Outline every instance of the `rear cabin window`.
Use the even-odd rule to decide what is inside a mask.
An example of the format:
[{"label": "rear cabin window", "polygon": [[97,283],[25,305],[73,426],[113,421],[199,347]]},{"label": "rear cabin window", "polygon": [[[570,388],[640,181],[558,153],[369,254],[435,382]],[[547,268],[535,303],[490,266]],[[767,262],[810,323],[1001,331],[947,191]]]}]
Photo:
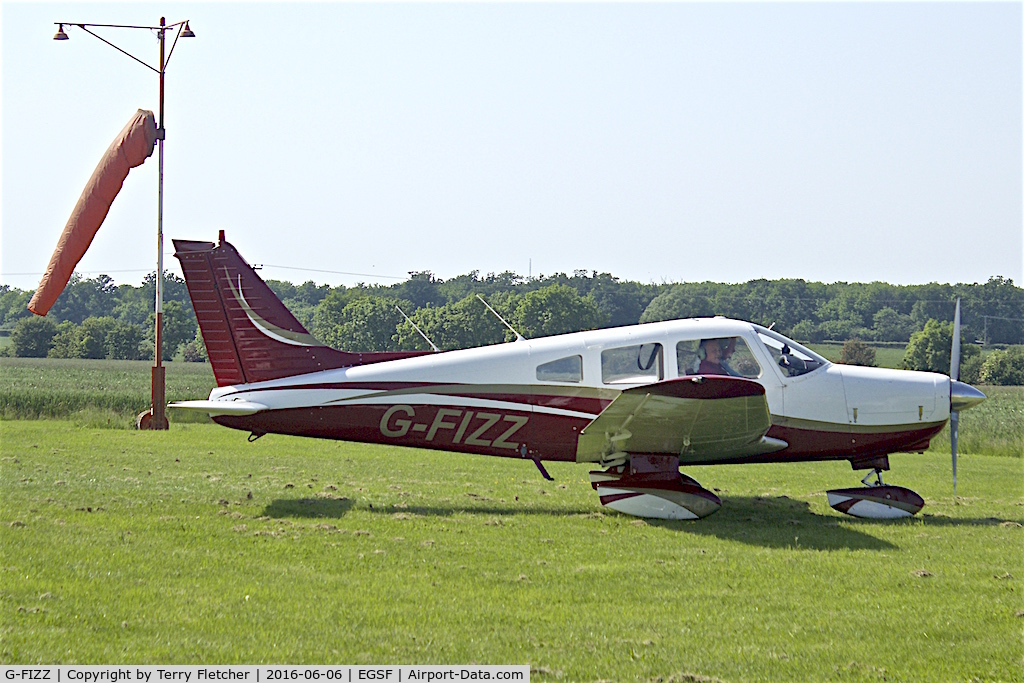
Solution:
[{"label": "rear cabin window", "polygon": [[663,352],[662,345],[658,343],[643,344],[604,350],[601,355],[602,373],[602,381],[606,384],[618,384],[641,383],[663,379]]},{"label": "rear cabin window", "polygon": [[726,337],[679,341],[676,348],[678,372],[679,376],[692,375],[726,375],[753,379],[759,377],[762,371],[760,366],[742,337]]},{"label": "rear cabin window", "polygon": [[536,372],[537,379],[541,381],[564,382],[582,382],[582,356],[576,355],[545,363],[538,366]]}]

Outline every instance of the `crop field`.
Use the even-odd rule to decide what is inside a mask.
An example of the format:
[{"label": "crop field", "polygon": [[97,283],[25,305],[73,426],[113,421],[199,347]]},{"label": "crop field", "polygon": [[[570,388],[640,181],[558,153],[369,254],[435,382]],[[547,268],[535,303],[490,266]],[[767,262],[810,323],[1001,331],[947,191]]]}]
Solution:
[{"label": "crop field", "polygon": [[[0,419],[71,418],[83,426],[133,428],[135,415],[151,406],[150,390],[152,361],[63,359],[0,358]],[[168,401],[206,398],[212,388],[216,386],[211,367],[204,363],[166,362],[166,396]],[[175,415],[176,420],[198,420],[209,422],[205,416]]]},{"label": "crop field", "polygon": [[[958,452],[1024,458],[1024,387],[979,386],[989,399],[984,402],[961,413],[959,431]],[[946,428],[931,441],[930,451],[950,453],[949,427],[947,423]]]},{"label": "crop field", "polygon": [[552,464],[553,483],[542,480],[530,462],[273,436],[249,444],[244,434],[208,424],[175,424],[165,433],[89,428],[67,420],[0,421],[0,662],[14,663],[529,663],[536,681],[1019,681],[1024,667],[1024,519],[1024,459],[968,454],[961,459],[959,498],[952,499],[948,454],[894,455],[888,481],[917,489],[928,505],[911,521],[870,522],[844,517],[827,508],[824,489],[855,484],[858,476],[844,463],[693,468],[687,472],[721,493],[723,510],[698,523],[645,521],[602,510],[581,465]]}]

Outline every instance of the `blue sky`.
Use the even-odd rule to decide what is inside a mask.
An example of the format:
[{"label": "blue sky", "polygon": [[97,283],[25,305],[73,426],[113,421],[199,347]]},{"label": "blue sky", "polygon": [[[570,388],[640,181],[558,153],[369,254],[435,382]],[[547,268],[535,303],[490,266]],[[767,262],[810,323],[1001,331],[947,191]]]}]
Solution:
[{"label": "blue sky", "polygon": [[[33,290],[79,194],[105,148],[137,108],[157,108],[157,76],[75,28],[67,42],[52,42],[55,21],[144,24],[189,19],[198,38],[179,43],[168,67],[164,250],[173,238],[214,240],[219,229],[269,278],[342,284],[396,281],[410,271],[430,270],[443,279],[473,270],[527,274],[597,270],[644,282],[801,278],[820,281],[981,282],[996,274],[1024,282],[1022,211],[1022,15],[1020,3],[489,4],[261,3],[2,4],[2,216],[0,282]],[[156,155],[131,174],[79,270],[136,284],[155,265]],[[157,41],[146,31],[108,31],[102,34],[154,64]]]}]

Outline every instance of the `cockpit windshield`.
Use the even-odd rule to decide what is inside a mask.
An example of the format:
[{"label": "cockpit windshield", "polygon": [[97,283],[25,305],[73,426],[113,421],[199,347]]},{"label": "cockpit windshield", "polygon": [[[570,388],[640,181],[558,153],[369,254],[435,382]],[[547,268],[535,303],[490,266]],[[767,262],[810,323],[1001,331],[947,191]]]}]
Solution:
[{"label": "cockpit windshield", "polygon": [[782,371],[784,375],[791,377],[802,375],[829,364],[826,359],[803,346],[779,334],[755,324],[754,326],[759,338]]}]

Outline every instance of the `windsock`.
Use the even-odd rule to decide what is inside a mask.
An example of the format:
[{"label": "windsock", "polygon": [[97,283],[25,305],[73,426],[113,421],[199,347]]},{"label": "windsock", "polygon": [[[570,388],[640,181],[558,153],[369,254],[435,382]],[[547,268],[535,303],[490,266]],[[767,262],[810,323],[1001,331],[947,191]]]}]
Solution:
[{"label": "windsock", "polygon": [[152,111],[138,110],[106,151],[84,189],[66,225],[41,281],[27,308],[33,313],[44,317],[65,288],[76,266],[84,255],[110,208],[131,168],[141,165],[153,152],[157,137],[155,118]]}]

